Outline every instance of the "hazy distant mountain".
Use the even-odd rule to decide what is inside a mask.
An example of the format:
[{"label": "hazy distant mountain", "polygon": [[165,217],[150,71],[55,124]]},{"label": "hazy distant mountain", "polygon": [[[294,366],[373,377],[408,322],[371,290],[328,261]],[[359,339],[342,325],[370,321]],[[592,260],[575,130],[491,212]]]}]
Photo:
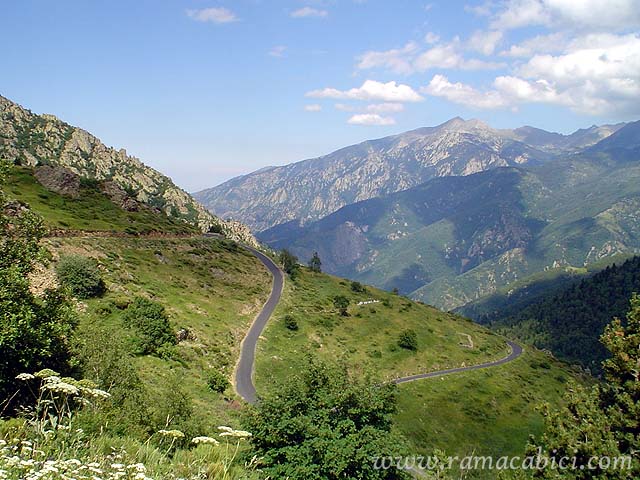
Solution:
[{"label": "hazy distant mountain", "polygon": [[318,221],[302,226],[295,222],[279,225],[261,233],[258,238],[277,248],[289,248],[304,260],[317,250],[328,271],[387,288],[400,288],[403,292],[441,307],[454,308],[496,291],[500,287],[547,269],[581,267],[615,254],[640,252],[640,121],[627,125],[579,154],[573,154],[545,164],[493,169],[469,176],[436,178],[411,189],[349,205]]},{"label": "hazy distant mountain", "polygon": [[420,129],[344,148],[326,156],[279,167],[267,168],[229,181],[219,186],[196,193],[194,197],[216,214],[224,218],[230,217],[248,224],[258,231],[293,220],[303,223],[319,219],[351,203],[386,195],[419,185],[433,178],[457,175],[467,175],[498,167],[541,164],[552,159],[557,155],[578,151],[595,143],[618,129],[622,125],[598,127],[578,131],[571,135],[554,134],[530,127],[525,127],[515,130],[496,130],[477,120],[464,121],[458,117],[438,126]]},{"label": "hazy distant mountain", "polygon": [[113,198],[118,197],[118,204],[128,197],[133,201],[160,210],[170,217],[185,221],[206,231],[213,225],[218,225],[231,238],[250,243],[256,241],[246,226],[236,222],[226,222],[214,216],[188,194],[174,184],[170,178],[145,165],[138,159],[128,155],[124,149],[118,150],[106,146],[97,138],[84,130],[72,126],[51,115],[37,115],[0,95],[0,158],[24,165],[36,167],[36,176],[46,183],[55,183],[65,178],[75,176],[107,182]]}]

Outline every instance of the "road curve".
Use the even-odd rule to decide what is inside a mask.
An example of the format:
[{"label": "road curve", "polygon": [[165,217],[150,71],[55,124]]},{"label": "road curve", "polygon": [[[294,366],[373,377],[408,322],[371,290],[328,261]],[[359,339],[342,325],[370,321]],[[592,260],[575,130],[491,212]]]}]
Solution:
[{"label": "road curve", "polygon": [[263,263],[270,272],[273,277],[272,289],[269,298],[256,318],[255,318],[241,344],[240,355],[235,371],[235,387],[237,394],[249,403],[255,403],[257,399],[256,391],[252,378],[254,367],[255,355],[257,342],[270,317],[275,309],[281,297],[284,283],[284,274],[276,264],[270,258],[254,248],[243,246],[250,251]]},{"label": "road curve", "polygon": [[392,380],[392,383],[398,384],[436,377],[469,371],[489,368],[499,366],[510,362],[520,357],[523,352],[523,348],[518,344],[511,341],[506,341],[512,351],[509,355],[499,360],[466,367],[462,367],[425,373],[399,378]]}]

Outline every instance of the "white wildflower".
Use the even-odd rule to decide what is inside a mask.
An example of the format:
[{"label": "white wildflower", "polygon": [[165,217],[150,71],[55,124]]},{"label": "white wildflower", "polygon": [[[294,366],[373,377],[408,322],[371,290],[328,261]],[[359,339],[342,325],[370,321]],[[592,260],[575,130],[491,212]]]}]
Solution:
[{"label": "white wildflower", "polygon": [[178,430],[159,430],[158,433],[164,436],[166,436],[176,438],[182,438],[186,437],[184,433]]},{"label": "white wildflower", "polygon": [[203,436],[199,436],[192,439],[192,443],[197,444],[208,444],[219,445],[219,442],[215,439],[211,437]]},{"label": "white wildflower", "polygon": [[35,376],[29,373],[22,373],[14,377],[18,380],[25,381],[31,380],[35,378]]}]

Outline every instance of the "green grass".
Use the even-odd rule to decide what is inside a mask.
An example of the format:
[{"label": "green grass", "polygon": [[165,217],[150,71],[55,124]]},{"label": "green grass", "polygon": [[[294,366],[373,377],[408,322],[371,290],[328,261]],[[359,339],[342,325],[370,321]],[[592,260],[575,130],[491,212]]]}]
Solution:
[{"label": "green grass", "polygon": [[398,426],[408,439],[415,454],[429,455],[437,448],[451,455],[465,456],[474,453],[482,455],[514,455],[521,454],[530,434],[539,435],[542,430],[542,416],[536,409],[544,402],[558,404],[566,388],[566,382],[574,376],[564,365],[541,352],[525,346],[525,353],[513,362],[494,368],[474,371],[400,385],[399,410],[396,419]]},{"label": "green grass", "polygon": [[[249,325],[266,299],[271,286],[271,276],[254,256],[230,241],[206,238],[164,239],[132,238],[53,238],[46,241],[56,256],[63,254],[78,254],[95,258],[100,262],[109,292],[102,298],[86,301],[86,313],[81,316],[80,332],[85,325],[100,325],[116,333],[124,331],[120,309],[136,295],[148,297],[165,306],[174,329],[187,328],[195,339],[180,342],[175,359],[163,359],[152,356],[139,356],[134,360],[144,381],[154,394],[160,395],[171,375],[179,375],[181,385],[194,400],[197,412],[214,426],[224,424],[238,407],[235,403],[225,400],[225,396],[213,392],[207,387],[208,373],[213,369],[219,370],[231,380],[241,341]],[[226,398],[234,399],[232,389],[227,389]]]},{"label": "green grass", "polygon": [[[374,371],[383,379],[462,366],[482,363],[504,357],[509,352],[504,339],[463,318],[369,287],[366,294],[352,293],[349,283],[331,276],[314,274],[304,268],[298,279],[287,283],[282,300],[259,343],[255,375],[258,392],[267,392],[276,384],[295,372],[298,364],[307,352],[313,352],[324,358],[341,359],[357,371]],[[568,380],[577,376],[565,366],[533,348],[526,347],[523,356],[511,364],[490,369],[413,382],[399,386],[399,411],[396,417],[396,428],[408,438],[414,454],[428,455],[437,447],[452,455],[463,455],[472,451],[497,455],[522,454],[529,434],[540,434],[542,426],[542,417],[537,408],[542,402],[559,403]],[[419,350],[415,353],[397,347],[397,339],[400,332],[409,327],[418,333]],[[350,317],[341,317],[330,301],[336,294],[351,297]],[[298,320],[299,330],[290,332],[284,325],[285,314],[292,314]],[[380,303],[356,307],[354,302],[378,298]],[[461,333],[470,335],[475,346],[471,349],[463,346],[468,340]]]},{"label": "green grass", "polygon": [[39,183],[33,175],[32,169],[25,167],[13,167],[4,189],[9,198],[13,198],[29,204],[32,210],[44,218],[46,226],[52,229],[128,233],[133,234],[159,232],[167,234],[183,234],[196,233],[197,229],[179,220],[171,219],[162,213],[147,209],[143,209],[137,212],[128,212],[121,209],[94,185],[82,185],[78,199],[58,194],[47,189]]}]

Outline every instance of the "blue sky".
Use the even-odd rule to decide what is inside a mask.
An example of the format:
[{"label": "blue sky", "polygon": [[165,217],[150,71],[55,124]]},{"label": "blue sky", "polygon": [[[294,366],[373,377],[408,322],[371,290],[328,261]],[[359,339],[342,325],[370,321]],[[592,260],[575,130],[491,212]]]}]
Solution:
[{"label": "blue sky", "polygon": [[68,122],[89,130],[109,145],[122,148],[170,176],[187,190],[194,191],[259,168],[317,156],[356,142],[444,122],[454,116],[483,119],[495,127],[510,128],[527,124],[566,133],[589,125],[640,118],[640,0],[528,0],[431,2],[414,0],[109,0],[6,0],[0,9],[5,45],[0,77],[0,93],[37,113],[52,113]]}]

